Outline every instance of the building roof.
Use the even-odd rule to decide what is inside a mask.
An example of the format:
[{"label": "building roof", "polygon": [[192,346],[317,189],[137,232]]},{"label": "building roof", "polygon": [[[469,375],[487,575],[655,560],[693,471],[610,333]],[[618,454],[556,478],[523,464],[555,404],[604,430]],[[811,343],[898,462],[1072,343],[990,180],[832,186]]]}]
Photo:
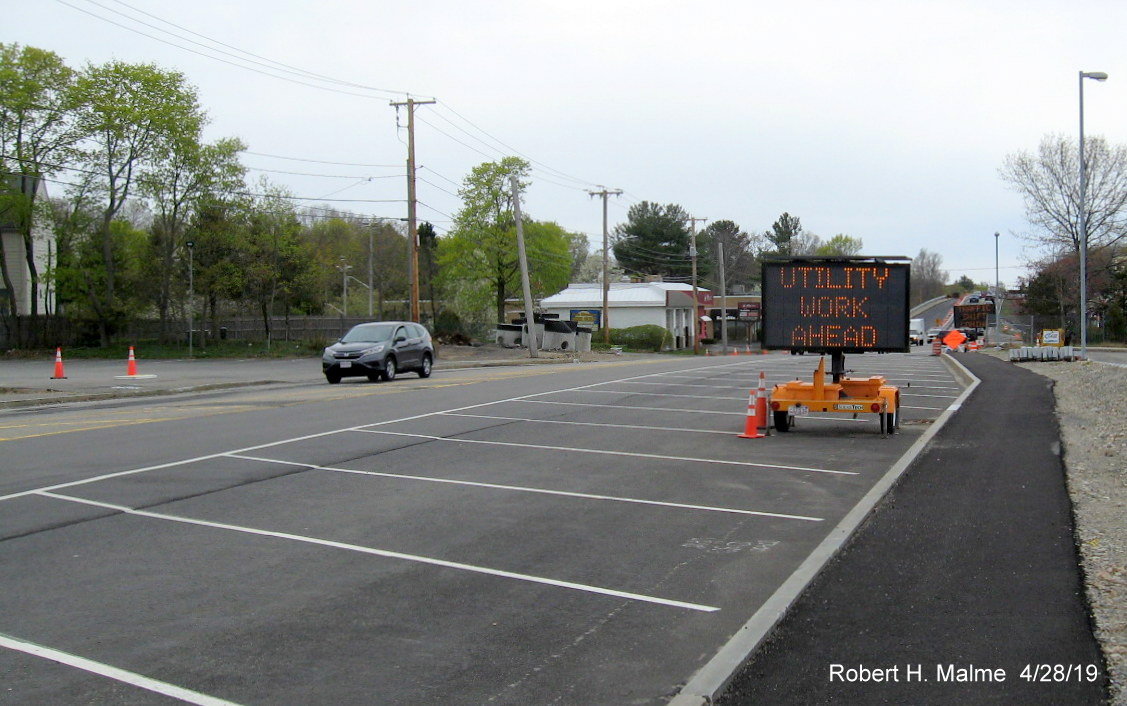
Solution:
[{"label": "building roof", "polygon": [[[693,289],[691,285],[682,283],[653,282],[649,283],[611,283],[608,292],[608,306],[666,306],[668,292],[673,291],[690,293]],[[543,308],[602,307],[602,285],[598,283],[573,283],[559,293],[544,298],[540,303]],[[698,287],[700,292],[708,292],[708,290]]]}]

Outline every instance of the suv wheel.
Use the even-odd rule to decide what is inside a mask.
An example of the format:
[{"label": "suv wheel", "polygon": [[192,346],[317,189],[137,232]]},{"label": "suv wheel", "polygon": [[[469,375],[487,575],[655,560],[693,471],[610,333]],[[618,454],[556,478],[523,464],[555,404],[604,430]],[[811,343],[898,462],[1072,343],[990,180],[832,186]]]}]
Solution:
[{"label": "suv wheel", "polygon": [[389,382],[395,379],[397,372],[396,361],[394,357],[388,357],[386,361],[382,375],[383,380]]},{"label": "suv wheel", "polygon": [[423,354],[422,363],[418,371],[419,378],[426,378],[430,376],[432,371],[432,360],[430,354]]},{"label": "suv wheel", "polygon": [[325,372],[325,376],[329,384],[336,384],[340,383],[341,379],[341,373],[333,371]]}]

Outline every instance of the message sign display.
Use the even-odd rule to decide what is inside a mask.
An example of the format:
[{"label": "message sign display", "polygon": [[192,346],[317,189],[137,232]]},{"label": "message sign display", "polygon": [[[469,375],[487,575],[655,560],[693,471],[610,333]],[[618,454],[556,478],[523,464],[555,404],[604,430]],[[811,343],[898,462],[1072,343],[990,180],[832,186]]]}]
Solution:
[{"label": "message sign display", "polygon": [[787,260],[766,260],[763,265],[763,348],[815,352],[909,352],[908,328],[910,265],[871,258],[802,258]]},{"label": "message sign display", "polygon": [[994,304],[991,302],[978,304],[960,305],[954,306],[954,326],[957,328],[970,328],[985,329],[988,324],[988,316],[994,312]]}]

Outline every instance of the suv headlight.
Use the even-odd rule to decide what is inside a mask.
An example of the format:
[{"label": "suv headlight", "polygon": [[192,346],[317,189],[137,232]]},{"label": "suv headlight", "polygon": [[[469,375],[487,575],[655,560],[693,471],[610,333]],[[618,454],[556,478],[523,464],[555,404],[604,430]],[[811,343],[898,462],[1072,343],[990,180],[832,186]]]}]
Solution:
[{"label": "suv headlight", "polygon": [[385,345],[381,343],[361,351],[361,357],[363,357],[380,353],[385,349]]}]

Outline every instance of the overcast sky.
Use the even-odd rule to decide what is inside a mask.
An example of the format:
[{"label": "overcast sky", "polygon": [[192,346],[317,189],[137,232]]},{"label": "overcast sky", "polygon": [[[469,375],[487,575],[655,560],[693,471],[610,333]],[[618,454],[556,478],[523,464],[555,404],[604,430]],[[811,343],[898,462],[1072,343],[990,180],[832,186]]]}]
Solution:
[{"label": "overcast sky", "polygon": [[[1000,232],[1001,280],[1014,285],[1030,252],[1018,235],[1027,231],[1023,203],[997,176],[1006,154],[1035,148],[1046,133],[1078,134],[1078,71],[1105,71],[1108,82],[1085,82],[1085,133],[1127,143],[1127,3],[1117,0],[958,0],[668,1],[288,0],[38,0],[6,3],[0,41],[54,50],[73,67],[115,59],[179,70],[196,86],[210,119],[208,139],[235,135],[250,145],[245,164],[301,197],[336,199],[331,206],[388,218],[405,216],[406,114],[389,106],[410,96],[438,103],[416,108],[420,216],[443,231],[458,208],[457,188],[474,165],[516,153],[532,161],[535,170],[524,208],[528,215],[589,235],[593,250],[601,247],[601,206],[586,193],[602,186],[625,191],[610,203],[610,227],[625,220],[629,205],[643,200],[679,204],[695,217],[733,220],[748,232],[765,231],[784,210],[825,240],[841,232],[864,240],[864,255],[916,255],[921,247],[940,254],[950,275],[994,281],[994,232]],[[282,72],[274,62],[336,82]]]}]

